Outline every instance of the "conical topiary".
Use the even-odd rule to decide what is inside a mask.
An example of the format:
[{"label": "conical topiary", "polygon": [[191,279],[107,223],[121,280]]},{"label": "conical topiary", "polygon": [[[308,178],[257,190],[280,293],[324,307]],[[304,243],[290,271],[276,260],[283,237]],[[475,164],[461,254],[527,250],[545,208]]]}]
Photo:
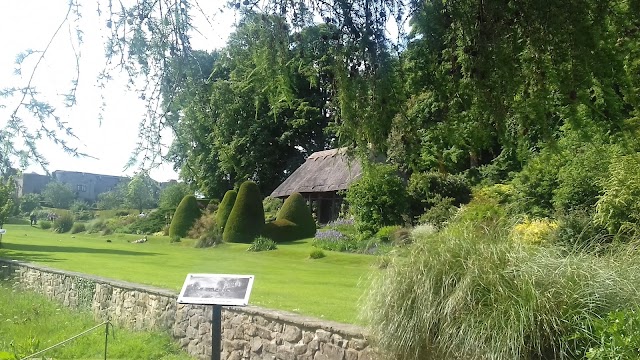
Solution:
[{"label": "conical topiary", "polygon": [[315,236],[316,232],[316,224],[309,207],[300,193],[294,192],[286,199],[282,207],[278,212],[276,220],[287,220],[297,225],[298,227],[298,234],[296,234],[295,238],[299,239],[311,237]]},{"label": "conical topiary", "polygon": [[176,236],[181,237],[185,237],[187,233],[197,219],[200,217],[201,213],[195,196],[191,195],[187,195],[182,200],[178,206],[173,216],[169,230],[169,236],[172,237]]},{"label": "conical topiary", "polygon": [[223,234],[223,239],[225,242],[246,243],[251,243],[261,232],[264,225],[264,212],[261,195],[258,187],[253,181],[245,181],[240,187],[232,210],[227,220]]},{"label": "conical topiary", "polygon": [[233,208],[238,193],[234,190],[230,190],[225,193],[222,201],[219,206],[216,215],[216,226],[223,230],[225,226],[229,216]]}]

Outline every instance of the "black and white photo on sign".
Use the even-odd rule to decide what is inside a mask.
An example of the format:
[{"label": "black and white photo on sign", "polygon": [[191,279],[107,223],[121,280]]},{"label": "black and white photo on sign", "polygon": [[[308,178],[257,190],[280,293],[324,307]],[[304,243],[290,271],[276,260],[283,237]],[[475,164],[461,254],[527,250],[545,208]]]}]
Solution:
[{"label": "black and white photo on sign", "polygon": [[243,299],[245,296],[249,282],[249,278],[218,277],[214,277],[191,275],[190,282],[186,287],[183,296],[190,298],[210,298]]}]

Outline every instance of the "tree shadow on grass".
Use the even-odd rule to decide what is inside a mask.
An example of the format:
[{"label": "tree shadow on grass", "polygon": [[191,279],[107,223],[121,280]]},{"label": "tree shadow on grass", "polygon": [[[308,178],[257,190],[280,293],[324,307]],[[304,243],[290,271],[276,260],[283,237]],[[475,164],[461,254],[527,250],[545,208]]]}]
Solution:
[{"label": "tree shadow on grass", "polygon": [[2,249],[12,251],[12,253],[4,255],[15,259],[16,257],[24,254],[25,257],[33,257],[47,255],[41,253],[59,253],[63,252],[68,253],[78,253],[101,254],[136,256],[162,255],[158,253],[142,251],[123,250],[117,249],[96,248],[69,246],[34,245],[28,244],[17,244],[2,242]]}]

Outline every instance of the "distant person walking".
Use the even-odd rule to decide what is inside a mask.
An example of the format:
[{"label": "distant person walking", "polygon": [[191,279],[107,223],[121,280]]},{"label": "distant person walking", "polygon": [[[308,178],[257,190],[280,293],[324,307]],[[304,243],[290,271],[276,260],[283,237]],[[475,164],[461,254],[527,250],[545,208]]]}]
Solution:
[{"label": "distant person walking", "polygon": [[31,213],[30,216],[30,225],[33,226],[37,224],[37,217],[35,213]]}]

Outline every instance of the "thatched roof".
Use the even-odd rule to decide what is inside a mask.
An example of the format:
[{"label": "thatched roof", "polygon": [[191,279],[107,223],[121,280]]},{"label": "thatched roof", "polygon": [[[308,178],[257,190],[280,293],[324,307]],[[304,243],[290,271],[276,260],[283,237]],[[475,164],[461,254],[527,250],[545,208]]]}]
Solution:
[{"label": "thatched roof", "polygon": [[309,156],[305,162],[297,169],[279,186],[271,193],[270,197],[284,197],[289,195],[294,192],[305,193],[327,192],[332,191],[344,190],[348,188],[349,184],[360,177],[362,173],[362,168],[360,162],[354,159],[350,159],[346,154],[346,148],[341,148],[316,152]]}]

